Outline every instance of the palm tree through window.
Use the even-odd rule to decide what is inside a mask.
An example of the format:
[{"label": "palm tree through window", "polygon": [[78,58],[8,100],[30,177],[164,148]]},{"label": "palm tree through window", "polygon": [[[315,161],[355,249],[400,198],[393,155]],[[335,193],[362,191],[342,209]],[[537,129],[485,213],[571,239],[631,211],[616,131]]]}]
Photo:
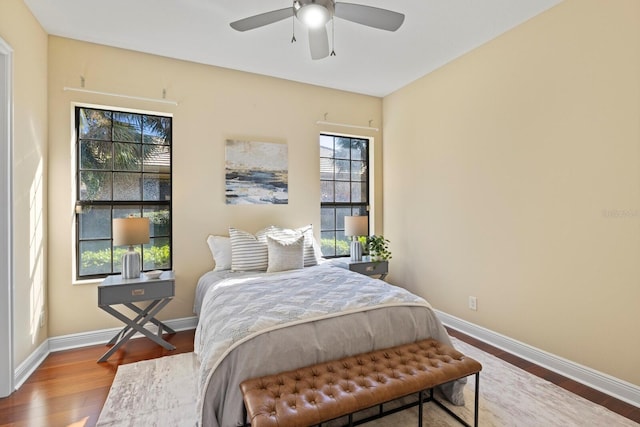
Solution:
[{"label": "palm tree through window", "polygon": [[81,279],[100,277],[121,272],[121,258],[127,247],[114,247],[112,237],[112,219],[131,216],[150,218],[150,243],[135,248],[142,254],[143,270],[172,268],[171,199],[172,164],[171,159],[172,137],[172,117],[80,107],[75,108],[76,159],[76,278]]}]

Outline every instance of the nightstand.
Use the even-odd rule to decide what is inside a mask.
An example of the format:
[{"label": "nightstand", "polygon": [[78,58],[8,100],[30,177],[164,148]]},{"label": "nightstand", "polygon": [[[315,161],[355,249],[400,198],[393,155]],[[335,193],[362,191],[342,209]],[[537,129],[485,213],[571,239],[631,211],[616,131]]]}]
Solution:
[{"label": "nightstand", "polygon": [[380,275],[379,279],[384,280],[388,272],[388,261],[349,261],[349,270],[353,271],[369,276]]},{"label": "nightstand", "polygon": [[[173,271],[166,271],[157,279],[148,279],[142,273],[140,278],[130,279],[122,279],[121,275],[109,276],[98,286],[98,306],[127,325],[106,344],[115,344],[97,362],[104,362],[138,331],[145,336],[168,350],[174,350],[175,346],[161,338],[164,331],[174,335],[174,330],[154,317],[171,301],[175,294],[175,281]],[[124,305],[132,311],[135,317],[130,318],[113,308],[116,305]],[[157,335],[143,326],[150,321],[158,327]],[[133,303],[150,301],[146,308],[141,308]]]}]

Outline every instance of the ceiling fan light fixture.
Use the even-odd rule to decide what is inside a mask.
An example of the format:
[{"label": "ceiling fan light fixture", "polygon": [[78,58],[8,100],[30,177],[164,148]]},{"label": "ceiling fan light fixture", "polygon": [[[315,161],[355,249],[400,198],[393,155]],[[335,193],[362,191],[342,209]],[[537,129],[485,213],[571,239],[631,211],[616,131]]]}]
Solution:
[{"label": "ceiling fan light fixture", "polygon": [[319,28],[327,24],[332,19],[334,8],[333,1],[329,0],[298,0],[294,2],[294,9],[296,17],[309,28],[314,29]]}]

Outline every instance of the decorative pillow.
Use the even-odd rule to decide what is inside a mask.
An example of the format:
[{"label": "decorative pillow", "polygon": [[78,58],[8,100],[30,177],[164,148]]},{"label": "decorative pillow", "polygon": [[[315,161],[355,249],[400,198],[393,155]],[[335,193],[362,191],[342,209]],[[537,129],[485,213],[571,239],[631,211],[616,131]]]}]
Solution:
[{"label": "decorative pillow", "polygon": [[303,256],[304,244],[304,236],[301,235],[300,237],[294,240],[279,240],[270,236],[267,236],[268,251],[268,267],[267,272],[275,272],[299,269],[304,268],[304,260]]},{"label": "decorative pillow", "polygon": [[268,264],[268,251],[266,234],[269,228],[258,231],[255,236],[248,232],[230,227],[229,230],[232,257],[231,262],[231,270],[236,271],[266,271]]},{"label": "decorative pillow", "polygon": [[321,252],[319,256],[317,250],[319,248],[315,241],[312,224],[295,229],[287,229],[275,226],[269,227],[267,232],[268,236],[272,237],[278,240],[294,240],[301,236],[304,236],[304,249],[303,253],[304,257],[304,268],[318,264],[318,260],[321,256]]},{"label": "decorative pillow", "polygon": [[214,271],[231,270],[232,258],[232,254],[230,238],[225,236],[208,235],[207,242],[212,255],[215,265]]}]

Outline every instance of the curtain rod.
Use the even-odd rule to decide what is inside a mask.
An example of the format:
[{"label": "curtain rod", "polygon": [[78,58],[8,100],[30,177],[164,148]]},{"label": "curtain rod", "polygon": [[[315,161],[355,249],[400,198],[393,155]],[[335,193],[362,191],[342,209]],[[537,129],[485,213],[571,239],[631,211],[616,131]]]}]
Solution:
[{"label": "curtain rod", "polygon": [[160,103],[168,104],[177,106],[179,102],[170,100],[149,98],[135,96],[125,95],[114,93],[105,92],[89,90],[81,88],[63,87],[63,91],[71,91],[101,95],[111,96],[144,101]]},{"label": "curtain rod", "polygon": [[323,121],[317,121],[316,124],[319,125],[327,125],[344,127],[358,129],[370,130],[375,131],[379,131],[379,128],[367,126],[363,126],[346,124],[333,122]]}]

